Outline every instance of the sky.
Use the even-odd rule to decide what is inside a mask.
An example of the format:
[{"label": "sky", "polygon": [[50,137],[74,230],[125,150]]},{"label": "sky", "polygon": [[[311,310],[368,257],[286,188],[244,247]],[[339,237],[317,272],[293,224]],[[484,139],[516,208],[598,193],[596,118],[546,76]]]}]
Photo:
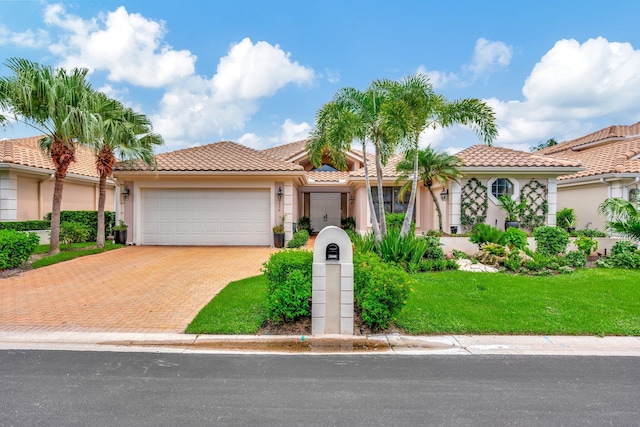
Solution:
[{"label": "sky", "polygon": [[[83,0],[55,2],[36,0],[0,0],[0,75],[10,76],[5,60],[16,56],[56,68],[87,67],[92,87],[147,115],[166,142],[159,152],[168,151],[229,140],[260,149],[305,139],[313,127],[316,113],[341,87],[367,88],[375,79],[397,79],[418,73],[427,74],[436,92],[450,99],[481,98],[495,110],[499,134],[493,145],[526,151],[547,139],[569,140],[612,125],[628,125],[640,121],[640,33],[637,25],[640,1],[545,0],[527,1],[438,1],[424,0],[364,1],[192,0],[182,1],[148,0],[129,1]],[[480,142],[472,131],[461,126],[424,131],[420,145],[454,153]],[[0,139],[33,136],[38,132],[17,123],[0,130]]]}]

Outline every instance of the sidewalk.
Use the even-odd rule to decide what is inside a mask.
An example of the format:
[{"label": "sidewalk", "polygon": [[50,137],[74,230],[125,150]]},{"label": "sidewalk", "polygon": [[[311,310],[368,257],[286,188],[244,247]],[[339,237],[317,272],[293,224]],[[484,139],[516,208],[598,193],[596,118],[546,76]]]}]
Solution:
[{"label": "sidewalk", "polygon": [[360,337],[329,336],[317,337],[295,336],[272,336],[192,335],[168,333],[141,333],[26,331],[0,331],[0,350],[49,350],[94,351],[174,353],[231,353],[302,354],[370,354],[407,355],[536,355],[559,356],[629,356],[640,357],[640,337],[547,336],[402,336],[395,334]]}]

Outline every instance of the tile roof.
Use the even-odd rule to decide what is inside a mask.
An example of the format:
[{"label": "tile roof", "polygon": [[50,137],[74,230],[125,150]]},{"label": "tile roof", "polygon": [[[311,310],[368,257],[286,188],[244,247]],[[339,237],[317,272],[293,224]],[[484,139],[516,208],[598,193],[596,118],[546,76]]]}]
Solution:
[{"label": "tile roof", "polygon": [[[404,155],[402,154],[395,154],[388,159],[387,164],[383,166],[382,171],[383,178],[396,178],[397,176],[396,168],[398,163],[403,159]],[[374,157],[372,153],[368,153],[367,155],[369,174],[370,178],[376,176],[375,162]],[[350,176],[355,177],[365,177],[364,168],[360,169],[352,172],[351,171]]]},{"label": "tile roof", "polygon": [[555,157],[541,155],[537,153],[531,153],[498,147],[479,144],[470,147],[455,155],[460,158],[464,164],[464,167],[481,167],[488,168],[493,167],[514,168],[518,167],[535,168],[563,167],[576,168],[582,166],[579,160],[571,159],[562,159]]},{"label": "tile roof", "polygon": [[306,152],[306,147],[307,139],[298,141],[262,150],[261,152],[278,158],[284,160],[288,160],[300,153]]},{"label": "tile roof", "polygon": [[[9,163],[48,170],[55,173],[55,167],[50,157],[41,151],[39,147],[39,142],[44,136],[42,135],[33,137],[14,139],[8,139],[0,140],[0,162],[5,163]],[[91,148],[80,145],[76,149],[76,161],[70,165],[67,173],[97,178],[99,177],[96,171],[95,154]]]},{"label": "tile roof", "polygon": [[312,171],[306,173],[307,177],[310,181],[318,183],[325,182],[334,182],[347,181],[350,175],[349,172],[339,172],[341,171],[334,172],[322,171],[320,172]]},{"label": "tile roof", "polygon": [[567,160],[580,161],[585,166],[584,170],[574,175],[564,175],[557,178],[563,180],[608,174],[621,174],[625,173],[640,174],[640,122],[630,126],[613,126],[580,138],[558,144],[538,152],[543,154],[552,153],[553,157]]},{"label": "tile roof", "polygon": [[[247,172],[253,171],[257,172],[276,171],[286,172],[293,171],[303,171],[302,166],[296,165],[270,155],[230,141],[221,142],[159,154],[156,156],[158,171],[192,171]],[[116,171],[149,171],[147,167],[140,162],[121,162],[116,165]]]}]

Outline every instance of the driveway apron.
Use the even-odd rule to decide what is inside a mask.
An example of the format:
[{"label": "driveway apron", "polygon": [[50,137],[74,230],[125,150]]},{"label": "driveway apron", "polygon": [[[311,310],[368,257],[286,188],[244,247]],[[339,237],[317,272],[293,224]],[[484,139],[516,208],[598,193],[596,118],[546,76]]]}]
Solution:
[{"label": "driveway apron", "polygon": [[7,331],[27,330],[121,332],[182,332],[199,311],[205,305],[229,282],[259,274],[263,264],[275,250],[264,247],[169,247],[144,246],[124,248],[81,258],[26,272],[21,275],[0,280],[0,330]]}]

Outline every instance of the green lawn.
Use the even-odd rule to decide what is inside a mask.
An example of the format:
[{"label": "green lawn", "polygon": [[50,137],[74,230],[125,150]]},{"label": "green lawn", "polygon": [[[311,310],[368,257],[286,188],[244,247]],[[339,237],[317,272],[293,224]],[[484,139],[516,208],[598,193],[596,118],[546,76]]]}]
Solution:
[{"label": "green lawn", "polygon": [[[124,245],[118,244],[114,244],[110,242],[106,242],[104,248],[95,248],[95,242],[88,242],[86,243],[80,243],[69,245],[61,245],[59,254],[51,256],[46,256],[38,259],[31,264],[31,268],[35,269],[80,257],[104,252],[107,251],[124,247]],[[49,252],[49,245],[41,245],[36,248],[35,254],[45,254]]]},{"label": "green lawn", "polygon": [[[538,277],[521,276],[505,274],[471,273],[456,271],[417,274],[417,285],[395,324],[412,334],[524,334],[609,335],[640,335],[640,271],[597,269],[581,269],[572,274]],[[257,276],[230,284],[201,311],[187,329],[186,333],[237,334],[256,334],[263,322],[266,281],[263,276]]]}]

